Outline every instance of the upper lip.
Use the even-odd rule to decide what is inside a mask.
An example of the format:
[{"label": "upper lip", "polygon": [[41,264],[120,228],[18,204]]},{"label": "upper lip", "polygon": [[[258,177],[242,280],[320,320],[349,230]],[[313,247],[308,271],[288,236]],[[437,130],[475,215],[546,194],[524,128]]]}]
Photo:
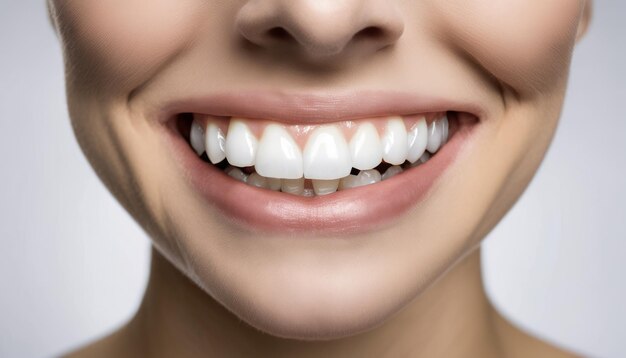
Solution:
[{"label": "upper lip", "polygon": [[274,120],[290,124],[317,124],[345,120],[379,117],[391,115],[406,115],[436,112],[453,111],[470,113],[480,119],[484,114],[484,110],[477,104],[457,101],[440,97],[419,95],[403,92],[375,91],[361,91],[315,94],[291,93],[279,91],[232,91],[200,96],[192,96],[170,100],[159,108],[159,112],[156,116],[163,123],[179,113],[196,113],[227,117],[241,117]]}]

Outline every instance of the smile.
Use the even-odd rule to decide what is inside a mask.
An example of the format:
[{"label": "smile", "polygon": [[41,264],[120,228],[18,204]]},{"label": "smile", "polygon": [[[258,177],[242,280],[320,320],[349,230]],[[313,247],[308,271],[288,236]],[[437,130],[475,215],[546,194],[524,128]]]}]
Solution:
[{"label": "smile", "polygon": [[366,117],[343,120],[309,121],[262,119],[252,116],[226,116],[221,113],[189,112],[178,113],[167,121],[168,132],[176,162],[180,164],[188,182],[230,221],[254,231],[307,232],[316,234],[344,232],[352,233],[372,229],[400,216],[423,199],[431,187],[452,162],[479,120],[476,116],[467,112],[447,110],[417,113]]},{"label": "smile", "polygon": [[449,120],[446,112],[405,117],[395,116],[355,121],[345,121],[323,125],[285,125],[273,122],[235,118],[223,119],[216,117],[195,115],[189,130],[189,142],[194,151],[206,162],[215,165],[234,179],[255,187],[297,195],[308,196],[332,194],[339,190],[344,190],[378,183],[426,162],[447,142],[449,134]]}]

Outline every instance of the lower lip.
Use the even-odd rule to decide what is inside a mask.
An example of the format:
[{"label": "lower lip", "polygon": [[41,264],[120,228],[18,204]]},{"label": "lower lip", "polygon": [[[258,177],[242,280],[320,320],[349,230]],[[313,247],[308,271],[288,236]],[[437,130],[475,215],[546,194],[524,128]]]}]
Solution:
[{"label": "lower lip", "polygon": [[222,214],[225,220],[240,229],[256,233],[261,232],[306,235],[319,235],[355,234],[379,229],[397,220],[423,200],[436,182],[452,164],[463,146],[468,141],[475,126],[460,126],[446,144],[427,162],[382,182],[375,184],[337,192],[326,196],[304,197],[253,187],[233,179],[217,168],[201,160],[191,149],[186,141],[175,129],[166,127],[167,142],[187,182],[202,196]]}]

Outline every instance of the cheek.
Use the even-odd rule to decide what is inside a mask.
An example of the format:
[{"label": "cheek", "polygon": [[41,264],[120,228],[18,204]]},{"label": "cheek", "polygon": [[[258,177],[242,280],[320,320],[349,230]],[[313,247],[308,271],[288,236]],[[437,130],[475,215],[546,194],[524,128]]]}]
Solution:
[{"label": "cheek", "polygon": [[97,79],[104,83],[115,83],[119,88],[120,82],[131,84],[145,77],[188,45],[198,24],[198,14],[202,13],[202,3],[195,0],[58,0],[54,2],[66,51],[68,72],[75,80],[92,82]]},{"label": "cheek", "polygon": [[580,17],[584,3],[579,0],[530,0],[478,1],[455,0],[439,7],[440,16],[444,18],[448,36],[455,45],[468,54],[470,58],[498,79],[512,87],[522,94],[530,92],[545,91],[565,79]]}]

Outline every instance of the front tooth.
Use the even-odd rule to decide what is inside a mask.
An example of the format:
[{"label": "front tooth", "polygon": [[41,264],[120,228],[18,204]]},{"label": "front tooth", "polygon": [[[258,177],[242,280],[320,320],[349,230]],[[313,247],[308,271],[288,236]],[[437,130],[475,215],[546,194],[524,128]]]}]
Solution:
[{"label": "front tooth", "polygon": [[388,168],[382,176],[382,180],[386,180],[390,178],[403,172],[403,171],[402,167],[398,166],[392,166]]},{"label": "front tooth", "polygon": [[434,120],[428,127],[428,141],[426,149],[431,153],[435,153],[440,147],[442,143],[442,139],[443,129],[440,123],[439,124],[440,120]]},{"label": "front tooth", "polygon": [[392,117],[392,119],[388,120],[385,133],[382,139],[383,153],[383,157],[384,161],[390,164],[397,165],[403,164],[407,157],[408,151],[407,145],[408,141],[406,129],[404,122],[400,117]]},{"label": "front tooth", "polygon": [[295,142],[290,134],[285,130],[283,126],[276,124],[269,124],[266,128],[262,137],[259,143],[256,158],[255,168],[258,173],[266,177],[278,178],[295,179],[299,178],[303,176],[303,165],[302,154],[299,147]]},{"label": "front tooth", "polygon": [[205,140],[205,147],[210,161],[214,164],[220,163],[222,161],[226,158],[225,149],[225,137],[221,129],[214,123],[209,123],[207,126]]},{"label": "front tooth", "polygon": [[303,151],[303,170],[305,178],[327,180],[338,179],[349,175],[352,167],[349,148],[342,134],[337,127],[329,125],[317,128],[311,135]]},{"label": "front tooth", "polygon": [[312,180],[312,184],[315,194],[319,196],[331,194],[337,191],[340,180],[339,179],[327,180],[316,180]]},{"label": "front tooth", "polygon": [[381,163],[383,155],[383,149],[378,132],[374,125],[370,123],[365,123],[360,125],[357,131],[353,136],[349,144],[352,161],[352,167],[361,170],[373,169]]},{"label": "front tooth", "polygon": [[427,146],[428,140],[428,126],[426,122],[425,118],[421,118],[412,128],[408,135],[408,151],[407,160],[411,163],[415,163],[422,155],[425,151]]},{"label": "front tooth", "polygon": [[304,191],[304,178],[300,178],[296,179],[286,179],[282,180],[281,187],[281,191],[287,193],[297,195],[301,195]]},{"label": "front tooth", "polygon": [[258,143],[257,139],[244,122],[235,119],[231,119],[225,143],[225,150],[227,159],[230,164],[234,166],[241,167],[253,166],[255,164],[255,160]]},{"label": "front tooth", "polygon": [[241,169],[234,167],[230,166],[225,169],[226,174],[235,179],[242,182],[247,182],[248,177]]},{"label": "front tooth", "polygon": [[203,154],[205,150],[204,139],[204,132],[201,125],[194,120],[192,122],[190,133],[190,144],[194,150],[199,156]]}]

